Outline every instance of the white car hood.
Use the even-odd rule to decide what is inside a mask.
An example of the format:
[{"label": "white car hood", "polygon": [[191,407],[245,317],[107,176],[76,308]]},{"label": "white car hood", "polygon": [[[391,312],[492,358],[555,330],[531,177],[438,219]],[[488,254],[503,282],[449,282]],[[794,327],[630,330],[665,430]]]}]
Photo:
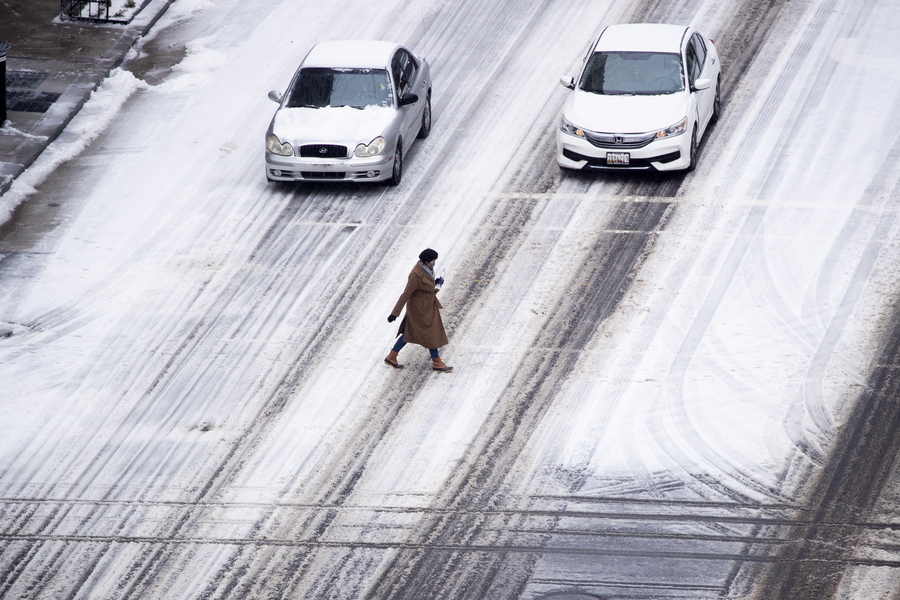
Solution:
[{"label": "white car hood", "polygon": [[396,114],[393,108],[371,106],[363,109],[349,107],[299,108],[281,108],[274,117],[273,132],[283,142],[289,142],[295,145],[299,143],[344,143],[354,145],[358,143],[368,143],[383,133]]},{"label": "white car hood", "polygon": [[642,133],[666,128],[678,122],[688,114],[688,97],[682,93],[650,96],[636,95],[603,95],[574,90],[567,100],[564,110],[564,116],[577,127],[596,132],[613,133]]}]

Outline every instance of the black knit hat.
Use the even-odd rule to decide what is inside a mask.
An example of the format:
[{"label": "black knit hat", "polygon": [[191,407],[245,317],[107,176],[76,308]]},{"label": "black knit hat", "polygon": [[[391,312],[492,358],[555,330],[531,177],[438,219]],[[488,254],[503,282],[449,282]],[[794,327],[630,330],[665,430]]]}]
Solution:
[{"label": "black knit hat", "polygon": [[423,263],[427,263],[435,260],[438,258],[438,254],[435,250],[428,248],[420,253],[419,258]]}]

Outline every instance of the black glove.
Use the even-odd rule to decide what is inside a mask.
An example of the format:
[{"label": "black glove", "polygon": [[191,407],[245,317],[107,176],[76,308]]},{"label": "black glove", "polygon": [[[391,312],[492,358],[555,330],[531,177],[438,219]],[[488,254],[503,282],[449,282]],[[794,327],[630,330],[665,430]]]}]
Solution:
[{"label": "black glove", "polygon": [[397,317],[393,315],[389,315],[387,318],[387,320],[389,323],[393,323],[396,319]]},{"label": "black glove", "polygon": [[436,287],[440,289],[442,286],[444,282],[444,278],[442,277],[440,277],[435,280],[436,286]]}]

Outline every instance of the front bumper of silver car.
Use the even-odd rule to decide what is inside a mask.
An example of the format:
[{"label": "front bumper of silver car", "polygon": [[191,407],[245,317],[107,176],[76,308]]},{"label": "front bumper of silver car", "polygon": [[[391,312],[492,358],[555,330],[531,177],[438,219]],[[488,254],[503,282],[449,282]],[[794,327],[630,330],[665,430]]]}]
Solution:
[{"label": "front bumper of silver car", "polygon": [[290,156],[282,156],[266,151],[265,156],[265,164],[268,179],[276,181],[367,181],[376,182],[388,180],[392,175],[394,153],[367,158],[352,157],[348,158],[333,158],[321,159]]}]

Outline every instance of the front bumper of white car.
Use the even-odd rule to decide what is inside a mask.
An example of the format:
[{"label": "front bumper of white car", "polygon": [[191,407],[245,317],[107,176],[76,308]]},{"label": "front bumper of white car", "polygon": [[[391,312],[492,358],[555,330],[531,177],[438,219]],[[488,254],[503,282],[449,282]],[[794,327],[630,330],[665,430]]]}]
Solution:
[{"label": "front bumper of white car", "polygon": [[578,136],[557,129],[557,161],[560,167],[571,169],[598,170],[647,170],[668,171],[688,169],[691,161],[690,154],[691,135],[686,132],[679,135],[657,139],[651,134],[609,134],[586,132],[585,136]]}]

